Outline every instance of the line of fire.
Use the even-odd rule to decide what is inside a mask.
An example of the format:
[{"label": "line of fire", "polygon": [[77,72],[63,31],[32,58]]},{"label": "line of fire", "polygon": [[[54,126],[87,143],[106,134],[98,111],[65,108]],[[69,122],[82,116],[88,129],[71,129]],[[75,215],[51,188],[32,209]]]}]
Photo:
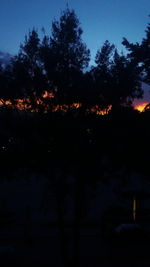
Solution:
[{"label": "line of fire", "polygon": [[[39,109],[38,108],[39,107],[43,106],[44,108],[44,113],[46,113],[50,110],[53,112],[59,111],[64,112],[64,113],[68,111],[69,108],[74,109],[78,109],[82,107],[82,103],[73,103],[69,105],[65,104],[59,104],[50,106],[49,104],[45,104],[44,101],[44,99],[51,99],[55,98],[54,94],[47,91],[43,91],[45,92],[39,98],[35,98],[35,102],[37,106],[37,108],[34,108],[33,109],[32,104],[30,98],[18,99],[13,100],[15,101],[10,100],[6,100],[0,99],[0,106],[9,106],[13,108],[16,108],[20,110],[29,110],[32,112],[38,112]],[[112,107],[112,105],[110,105],[106,108],[102,108],[98,105],[95,105],[91,107],[90,110],[91,113],[95,113],[97,115],[106,115],[111,111]],[[149,109],[150,107],[148,102],[142,102],[138,104],[133,104],[134,109],[140,111],[138,112],[143,112],[146,110],[144,109]]]}]

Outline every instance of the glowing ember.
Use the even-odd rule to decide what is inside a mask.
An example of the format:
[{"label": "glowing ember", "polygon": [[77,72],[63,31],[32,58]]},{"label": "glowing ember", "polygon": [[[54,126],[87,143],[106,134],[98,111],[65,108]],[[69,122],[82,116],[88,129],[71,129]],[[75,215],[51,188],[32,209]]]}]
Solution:
[{"label": "glowing ember", "polygon": [[73,108],[77,109],[81,107],[83,105],[80,103],[73,103],[71,106],[71,108]]},{"label": "glowing ember", "polygon": [[54,98],[54,94],[50,92],[46,91],[42,94],[43,99],[44,98]]},{"label": "glowing ember", "polygon": [[[5,105],[11,105],[12,104],[10,100],[6,100],[8,101],[5,101]],[[3,101],[2,100],[2,102],[3,102]]]},{"label": "glowing ember", "polygon": [[38,105],[42,105],[43,103],[43,101],[41,99],[37,99],[37,103]]}]

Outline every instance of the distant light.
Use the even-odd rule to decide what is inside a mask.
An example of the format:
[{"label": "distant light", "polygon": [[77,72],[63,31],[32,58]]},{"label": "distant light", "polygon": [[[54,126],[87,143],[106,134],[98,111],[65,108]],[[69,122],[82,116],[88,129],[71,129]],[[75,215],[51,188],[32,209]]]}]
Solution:
[{"label": "distant light", "polygon": [[136,200],[137,199],[133,198],[133,219],[135,222],[136,218]]}]

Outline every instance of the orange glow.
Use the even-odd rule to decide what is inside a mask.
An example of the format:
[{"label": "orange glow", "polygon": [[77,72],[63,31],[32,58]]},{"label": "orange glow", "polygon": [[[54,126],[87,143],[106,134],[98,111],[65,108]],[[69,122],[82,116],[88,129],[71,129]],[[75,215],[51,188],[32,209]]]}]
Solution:
[{"label": "orange glow", "polygon": [[42,105],[43,103],[44,102],[40,99],[36,99],[38,100],[36,101],[38,105]]},{"label": "orange glow", "polygon": [[[36,100],[36,104],[40,106],[44,105],[45,112],[46,112],[51,108],[53,112],[59,111],[66,112],[69,108],[74,109],[78,109],[82,107],[82,103],[73,103],[69,105],[63,104],[59,105],[59,104],[56,105],[51,107],[47,104],[46,106],[43,100],[41,98],[37,98]],[[31,100],[28,98],[26,99],[16,99],[15,98],[14,103],[10,100],[3,101],[5,100],[1,99],[0,100],[0,106],[1,106],[5,105],[14,107],[19,109],[20,110],[31,110],[32,108]],[[89,111],[98,115],[106,115],[111,111],[112,107],[112,105],[109,105],[107,108],[103,109],[101,108],[97,105],[96,105],[92,107],[91,108]],[[142,112],[146,109],[144,108],[150,103],[143,102],[145,103],[136,104],[134,107],[134,109],[139,110],[137,111]],[[54,98],[54,95],[45,91],[45,93],[41,96],[44,98]],[[34,110],[31,111],[38,111],[38,109]],[[147,107],[147,109],[150,109],[150,107]]]},{"label": "orange glow", "polygon": [[[32,107],[32,103],[30,99],[31,98],[21,99],[14,99],[14,101],[0,99],[0,106],[11,106],[12,108],[16,108],[20,110],[29,110],[33,112],[38,112],[38,108],[39,110],[40,106],[43,106],[43,112],[47,114],[48,110],[52,110],[52,112],[55,112],[60,111],[66,113],[70,108],[75,110],[80,108],[82,107],[82,103],[76,102],[69,105],[65,104],[49,105],[49,104],[44,102],[44,99],[49,98],[47,99],[51,99],[55,97],[53,93],[50,93],[46,91],[40,96],[42,97],[35,97],[35,103],[38,106],[33,109]],[[104,109],[97,105],[96,105],[87,110],[89,112],[94,113],[97,115],[106,115],[111,111],[112,107],[112,105],[110,105],[106,108]],[[150,103],[146,102],[142,102],[144,103],[135,104],[134,107],[134,109],[139,110],[137,111],[142,112],[146,109],[150,109],[150,106],[147,105]]]},{"label": "orange glow", "polygon": [[44,93],[42,95],[43,98],[54,98],[54,94],[50,92],[46,91],[44,91]]},{"label": "orange glow", "polygon": [[101,109],[98,105],[94,105],[96,106],[92,107],[90,111],[93,113],[96,113],[98,115],[107,115],[112,108],[112,105],[110,105],[106,108],[105,109]]},{"label": "orange glow", "polygon": [[[69,105],[63,104],[60,105],[58,104],[51,107],[47,104],[46,106],[44,102],[41,98],[35,98],[36,102],[37,105],[42,106],[43,104],[44,109],[44,113],[47,113],[51,108],[52,112],[55,112],[60,111],[65,113],[67,112],[69,108],[74,109],[78,109],[82,107],[82,103],[73,103]],[[1,99],[0,102],[1,107],[3,105],[11,106],[20,110],[29,110],[32,112],[38,112],[38,108],[36,108],[32,109],[32,104],[30,99],[29,98],[25,99],[15,99],[13,104],[12,101],[8,100],[5,101]],[[108,114],[112,107],[111,105],[106,109],[101,109],[98,105],[94,105],[89,111],[98,115],[104,115]],[[42,96],[44,98],[52,98],[55,96],[51,93],[48,93],[46,90]]]},{"label": "orange glow", "polygon": [[[51,105],[47,103],[45,103],[44,99],[51,99],[55,98],[55,94],[53,92],[49,92],[45,90],[41,95],[41,97],[36,97],[35,95],[35,103],[37,106],[33,108],[32,106],[32,102],[30,98],[22,99],[14,99],[14,101],[8,100],[10,99],[6,100],[0,99],[0,106],[5,106],[5,105],[13,107],[11,108],[16,108],[20,110],[29,110],[33,112],[38,112],[38,111],[41,105],[43,108],[43,112],[46,113],[50,110],[53,112],[60,111],[65,113],[66,112],[70,109],[78,109],[82,107],[82,103],[76,102],[69,105],[63,104]],[[103,108],[98,105],[96,105],[87,110],[87,112],[94,113],[97,115],[106,115],[111,111],[112,107],[112,105],[110,105],[106,108]],[[133,103],[135,109],[141,112],[145,111],[145,108],[150,110],[150,106],[148,102],[138,103],[134,102],[136,103]],[[54,90],[57,91],[57,88]]]},{"label": "orange glow", "polygon": [[65,112],[67,112],[68,108],[68,105],[62,104],[64,105],[56,105],[52,107],[52,112],[60,111]]},{"label": "orange glow", "polygon": [[149,103],[143,102],[145,103],[141,103],[134,106],[134,109],[139,110],[137,111],[143,112],[145,108],[148,104]]},{"label": "orange glow", "polygon": [[83,105],[80,103],[74,103],[69,107],[77,109],[81,107]]},{"label": "orange glow", "polygon": [[[13,106],[11,107],[16,108],[20,110],[27,110],[31,109],[29,110],[33,112],[35,111],[36,112],[39,110],[35,109],[37,110],[32,110],[32,107],[31,100],[28,98],[24,99],[14,99],[14,103],[10,100],[3,101],[5,100],[1,99],[0,100],[0,106],[6,105],[9,106]],[[52,93],[50,93],[46,91],[40,96],[45,99],[48,98],[54,98],[54,94]],[[40,98],[35,98],[36,104],[39,105],[43,105],[44,103],[44,101]]]},{"label": "orange glow", "polygon": [[[5,105],[11,105],[12,104],[10,100],[6,100],[5,103]],[[1,101],[2,103],[4,102],[2,101]]]},{"label": "orange glow", "polygon": [[3,99],[2,101],[0,98],[0,106],[4,105]]}]

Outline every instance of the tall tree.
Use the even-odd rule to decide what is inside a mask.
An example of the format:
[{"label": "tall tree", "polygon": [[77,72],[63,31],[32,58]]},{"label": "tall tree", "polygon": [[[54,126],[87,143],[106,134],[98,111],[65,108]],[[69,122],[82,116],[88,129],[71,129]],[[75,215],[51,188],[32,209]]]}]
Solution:
[{"label": "tall tree", "polygon": [[53,69],[51,74],[54,82],[54,86],[57,87],[57,96],[59,99],[59,101],[68,102],[72,102],[78,100],[80,94],[83,69],[88,66],[89,59],[90,55],[90,51],[88,50],[86,46],[83,42],[81,37],[83,32],[80,26],[79,21],[74,11],[67,8],[62,14],[59,21],[55,20],[52,24],[52,33],[50,39],[50,48],[49,52],[51,63],[51,69]]},{"label": "tall tree", "polygon": [[34,28],[33,30],[29,32],[28,36],[25,36],[25,43],[20,46],[20,50],[17,56],[14,58],[13,63],[13,71],[16,85],[15,83],[16,88],[20,89],[20,94],[27,97],[34,98],[36,97],[34,96],[38,96],[45,90],[46,82],[46,81],[43,68],[42,63],[39,52],[40,50],[40,40],[37,32]]},{"label": "tall tree", "polygon": [[106,40],[101,48],[97,52],[95,60],[96,66],[92,68],[91,72],[93,77],[95,86],[94,87],[94,92],[96,104],[98,104],[103,107],[106,107],[111,104],[110,94],[111,84],[111,74],[110,69],[111,71],[112,57],[114,52],[115,46],[112,44],[107,40]]},{"label": "tall tree", "polygon": [[111,67],[111,75],[112,79],[111,80],[111,90],[112,88],[111,96],[113,108],[123,104],[124,105],[131,105],[134,99],[142,97],[142,93],[141,84],[139,80],[139,72],[136,63],[132,60],[130,60],[122,54],[123,55],[119,55],[118,51],[115,48],[115,50]]}]

